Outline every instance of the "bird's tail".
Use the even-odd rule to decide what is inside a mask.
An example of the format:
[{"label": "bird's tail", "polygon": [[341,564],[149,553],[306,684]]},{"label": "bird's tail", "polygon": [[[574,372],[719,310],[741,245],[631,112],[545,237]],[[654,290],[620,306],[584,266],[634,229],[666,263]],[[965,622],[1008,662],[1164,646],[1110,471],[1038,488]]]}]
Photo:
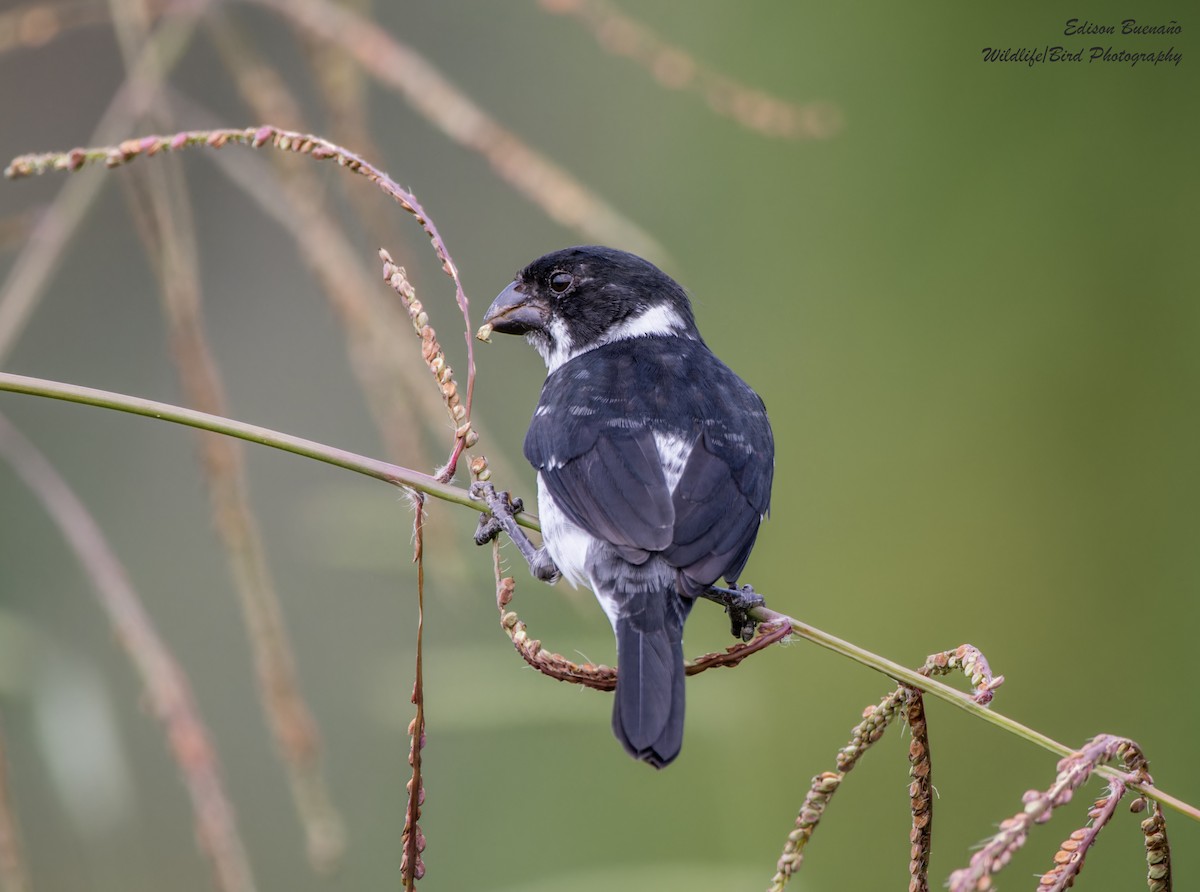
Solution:
[{"label": "bird's tail", "polygon": [[624,605],[617,619],[618,676],[612,722],[614,733],[629,754],[658,768],[664,767],[676,758],[682,746],[685,704],[685,671],[682,648],[682,626],[693,601],[682,597],[673,590],[642,594]]}]

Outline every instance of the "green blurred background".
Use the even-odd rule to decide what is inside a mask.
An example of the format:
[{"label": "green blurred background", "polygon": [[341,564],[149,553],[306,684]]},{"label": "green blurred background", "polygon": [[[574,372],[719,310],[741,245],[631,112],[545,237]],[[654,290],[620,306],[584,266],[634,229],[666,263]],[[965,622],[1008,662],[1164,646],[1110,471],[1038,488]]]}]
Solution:
[{"label": "green blurred background", "polygon": [[[592,187],[664,246],[663,266],[690,289],[706,340],[766,398],[779,448],[773,512],[745,575],[780,609],[905,664],[970,640],[1008,677],[994,707],[1070,745],[1106,730],[1139,740],[1162,789],[1199,804],[1196,638],[1200,625],[1200,224],[1200,96],[1192,8],[1173,4],[826,5],[781,1],[625,4],[647,26],[722,74],[790,101],[832,103],[845,125],[827,141],[770,140],[711,113],[698,95],[661,89],[643,68],[602,50],[588,30],[531,2],[428,2],[382,5],[374,20],[413,46],[494,117]],[[812,774],[828,769],[863,707],[891,689],[887,679],[803,642],[691,681],[684,755],[661,774],[629,760],[610,736],[608,696],[560,685],[526,670],[495,625],[489,555],[469,544],[472,512],[435,503],[428,571],[426,889],[757,889],[765,886]],[[262,448],[247,452],[250,482],[307,692],[324,735],[329,782],[349,828],[349,852],[335,877],[313,876],[253,688],[253,671],[224,558],[215,541],[191,432],[112,413],[0,393],[0,409],[42,447],[96,515],[189,675],[213,731],[261,889],[396,889],[415,625],[409,507],[391,488]],[[0,468],[0,703],[13,789],[37,889],[209,889],[177,770],[82,575],[40,506],[7,468]],[[289,241],[197,151],[183,165],[194,192],[209,329],[236,417],[371,455],[382,448],[350,374],[339,328]],[[4,369],[179,402],[155,287],[114,173],[110,179]],[[372,125],[387,169],[433,214],[461,270],[476,316],[527,260],[583,237],[557,225],[393,94],[371,88]],[[1056,758],[936,701],[928,704],[937,799],[931,881],[939,885],[1032,787],[1050,783]],[[94,26],[0,54],[0,156],[83,144],[123,75],[110,28]],[[827,812],[794,889],[905,889],[908,846],[906,733],[894,729],[859,766]],[[501,483],[533,495],[518,447],[544,373],[536,354],[514,339],[478,349],[477,413],[491,435],[479,448],[519,472]],[[1182,50],[1180,66],[984,64],[982,47],[1096,44],[1061,34],[1067,17],[1114,23],[1135,13],[1141,22],[1181,21],[1183,35],[1104,40],[1118,48]],[[517,566],[519,610],[550,647],[611,662],[611,633],[589,596],[533,584]],[[1138,889],[1145,872],[1135,817],[1122,812],[1089,857],[1081,889]],[[254,124],[201,32],[171,82],[234,125]],[[266,11],[234,4],[227,12],[264,46],[323,127],[310,75],[290,29]],[[410,242],[396,246],[446,343],[462,354],[451,291],[410,220],[399,220]],[[1094,783],[1014,860],[999,885],[1028,888],[1101,787]],[[64,184],[50,178],[0,185],[0,218],[39,208]],[[1200,869],[1200,826],[1168,813],[1180,888]],[[687,630],[689,652],[728,644],[720,611],[700,606]],[[369,261],[382,237],[348,229]],[[4,246],[0,274],[10,271],[20,242]]]}]

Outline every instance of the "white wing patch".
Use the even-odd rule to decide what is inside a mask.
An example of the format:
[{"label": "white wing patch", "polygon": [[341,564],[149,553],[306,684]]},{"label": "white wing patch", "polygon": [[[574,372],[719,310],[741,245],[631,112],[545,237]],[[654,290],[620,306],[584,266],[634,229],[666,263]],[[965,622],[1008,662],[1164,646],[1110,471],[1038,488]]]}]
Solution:
[{"label": "white wing patch", "polygon": [[675,434],[655,432],[654,437],[668,490],[673,494],[689,458],[694,444]]}]

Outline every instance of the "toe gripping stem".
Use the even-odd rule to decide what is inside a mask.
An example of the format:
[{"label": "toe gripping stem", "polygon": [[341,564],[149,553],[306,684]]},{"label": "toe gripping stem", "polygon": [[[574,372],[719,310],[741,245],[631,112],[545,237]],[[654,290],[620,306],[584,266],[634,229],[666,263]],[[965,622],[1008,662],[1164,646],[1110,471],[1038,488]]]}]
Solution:
[{"label": "toe gripping stem", "polygon": [[498,492],[492,484],[487,482],[475,482],[470,489],[471,498],[485,502],[488,511],[481,514],[474,536],[477,545],[483,545],[493,541],[500,532],[506,533],[528,563],[531,574],[540,580],[552,583],[557,581],[560,574],[546,550],[535,546],[517,522],[516,515],[525,510],[521,498],[513,499],[508,492]]},{"label": "toe gripping stem", "polygon": [[751,610],[765,605],[765,600],[749,585],[744,585],[737,588],[727,588],[711,585],[703,597],[723,605],[730,618],[732,635],[746,642],[750,641],[756,630],[757,622],[748,615]]}]

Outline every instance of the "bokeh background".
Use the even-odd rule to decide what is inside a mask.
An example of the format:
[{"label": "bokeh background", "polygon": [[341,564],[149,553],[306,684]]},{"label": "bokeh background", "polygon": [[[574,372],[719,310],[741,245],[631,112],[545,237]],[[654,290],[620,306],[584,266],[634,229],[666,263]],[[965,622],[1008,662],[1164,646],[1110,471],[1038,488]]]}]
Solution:
[{"label": "bokeh background", "polygon": [[[1126,3],[819,5],[774,1],[623,4],[620,9],[709,71],[798,107],[829,131],[824,138],[773,138],[712,110],[707,95],[671,88],[578,20],[528,1],[381,4],[368,14],[512,132],[576,177],[657,243],[656,259],[690,289],[706,340],[766,398],[779,444],[774,506],[746,575],[780,609],[905,664],[970,640],[1008,677],[994,707],[1071,745],[1105,730],[1138,739],[1163,790],[1200,803],[1196,649],[1200,620],[1200,169],[1194,10],[1177,3],[1138,4],[1139,21],[1182,23],[1183,34],[1162,37],[1064,38],[1067,17],[1114,24],[1134,13]],[[526,669],[496,626],[489,554],[470,545],[471,511],[433,503],[427,573],[426,889],[753,889],[765,887],[811,776],[828,768],[862,709],[892,687],[886,678],[803,642],[689,682],[688,734],[681,760],[660,774],[627,759],[610,735],[608,696],[557,684]],[[259,447],[246,450],[250,487],[349,845],[338,873],[314,875],[254,689],[253,667],[190,431],[104,411],[1,393],[0,410],[39,445],[94,513],[189,676],[212,732],[261,889],[396,889],[416,619],[408,502],[383,484]],[[0,706],[13,795],[36,889],[211,889],[176,768],[83,574],[38,502],[6,467],[0,467]],[[340,326],[289,238],[198,150],[183,158],[194,206],[208,329],[236,417],[374,456],[384,451],[348,362]],[[50,278],[3,369],[180,402],[156,287],[120,187],[141,163],[101,178],[105,186]],[[402,97],[368,78],[369,125],[382,165],[423,200],[457,260],[476,314],[534,256],[589,238],[530,203],[478,153],[454,142]],[[9,34],[0,57],[0,156],[84,144],[125,73],[104,3],[95,5],[95,25]],[[937,800],[931,882],[939,883],[1055,769],[1051,755],[933,700],[929,705]],[[859,765],[824,817],[795,889],[905,889],[908,842],[906,735],[896,728]],[[521,341],[502,339],[478,350],[477,415],[502,483],[531,498],[534,485],[518,448],[545,370]],[[363,185],[387,233],[352,220],[339,170],[317,167],[331,209],[368,265],[383,243],[404,263],[459,367],[463,338],[451,288],[413,222]],[[312,72],[312,49],[277,12],[244,3],[218,7],[295,92],[313,131],[340,136]],[[610,663],[611,634],[589,595],[533,584],[513,560],[520,612],[550,647]],[[170,79],[176,127],[205,124],[189,97],[227,125],[255,124],[203,22]],[[1182,52],[1181,65],[984,63],[982,48],[1095,45]],[[1081,889],[1137,889],[1145,874],[1136,817],[1122,812],[1089,857]],[[33,222],[66,181],[50,177],[0,186],[0,276],[11,276]],[[1101,788],[1095,782],[1013,861],[1000,886],[1029,886]],[[1179,886],[1200,871],[1200,826],[1168,813]],[[444,417],[413,407],[413,427],[429,432],[411,463],[427,470],[442,460],[449,433]],[[700,606],[687,630],[688,651],[728,644],[720,611]]]}]

